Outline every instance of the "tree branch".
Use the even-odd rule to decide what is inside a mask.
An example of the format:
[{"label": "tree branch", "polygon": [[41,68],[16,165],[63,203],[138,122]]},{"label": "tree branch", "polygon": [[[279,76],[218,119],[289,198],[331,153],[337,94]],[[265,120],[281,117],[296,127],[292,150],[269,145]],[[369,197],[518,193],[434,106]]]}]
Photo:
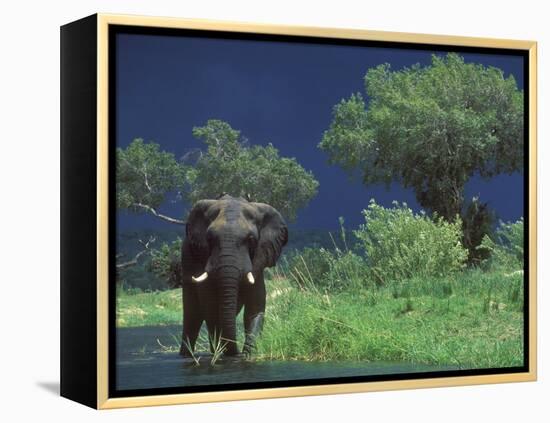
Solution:
[{"label": "tree branch", "polygon": [[[116,269],[124,269],[131,266],[136,265],[137,265],[138,261],[139,258],[144,254],[149,252],[149,245],[157,240],[152,235],[146,243],[141,240],[138,241],[143,245],[145,249],[137,253],[135,257],[131,260],[126,262],[116,264]],[[121,257],[122,255],[120,254],[116,257]]]},{"label": "tree branch", "polygon": [[167,216],[160,213],[158,213],[156,209],[148,205],[140,203],[134,203],[133,206],[141,208],[147,211],[157,217],[168,222],[176,224],[184,225],[185,221]]},{"label": "tree branch", "polygon": [[145,185],[149,192],[152,193],[154,192],[149,184],[147,171],[146,166],[144,163],[143,169],[143,173]]}]

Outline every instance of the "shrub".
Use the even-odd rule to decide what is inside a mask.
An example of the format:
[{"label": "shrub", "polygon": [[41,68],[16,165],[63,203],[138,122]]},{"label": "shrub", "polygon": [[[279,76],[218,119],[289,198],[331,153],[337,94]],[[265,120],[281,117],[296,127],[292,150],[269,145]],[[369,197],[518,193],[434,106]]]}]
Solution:
[{"label": "shrub", "polygon": [[181,250],[182,240],[179,238],[169,244],[165,243],[157,250],[153,250],[151,254],[152,258],[151,259],[150,270],[159,277],[165,280],[170,288],[181,286],[182,277],[181,260]]},{"label": "shrub", "polygon": [[492,238],[487,235],[483,238],[481,245],[477,248],[490,252],[490,257],[485,262],[486,265],[493,267],[500,267],[508,269],[523,269],[524,255],[524,222],[522,217],[514,223],[508,223],[500,222],[499,226]]},{"label": "shrub", "polygon": [[363,211],[366,223],[362,225],[355,233],[356,237],[360,239],[366,254],[370,273],[376,282],[383,285],[389,281],[408,279],[414,277],[422,277],[443,276],[457,271],[464,267],[468,254],[467,250],[461,245],[462,229],[462,223],[458,215],[454,222],[450,223],[435,215],[433,219],[429,217],[423,212],[416,214],[404,203],[400,204],[394,201],[394,208],[383,208],[372,199],[367,209]]}]

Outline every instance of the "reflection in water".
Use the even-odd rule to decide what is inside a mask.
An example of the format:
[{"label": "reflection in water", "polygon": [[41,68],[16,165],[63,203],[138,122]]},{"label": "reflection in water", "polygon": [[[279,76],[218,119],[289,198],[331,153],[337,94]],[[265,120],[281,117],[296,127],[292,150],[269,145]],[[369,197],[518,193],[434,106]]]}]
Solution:
[{"label": "reflection in water", "polygon": [[209,354],[200,354],[199,367],[190,359],[184,359],[176,353],[159,352],[159,345],[157,339],[164,345],[174,344],[173,336],[182,330],[178,327],[141,327],[117,329],[117,390],[194,386],[272,381],[278,381],[389,374],[449,370],[457,369],[455,367],[422,365],[411,363],[371,362],[315,362],[293,361],[249,361],[225,359],[211,366]]}]

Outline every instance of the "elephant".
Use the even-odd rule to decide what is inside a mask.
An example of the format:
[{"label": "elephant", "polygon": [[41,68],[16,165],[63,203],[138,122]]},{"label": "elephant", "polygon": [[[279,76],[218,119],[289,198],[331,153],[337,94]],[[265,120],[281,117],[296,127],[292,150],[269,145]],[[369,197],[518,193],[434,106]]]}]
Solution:
[{"label": "elephant", "polygon": [[243,306],[245,337],[242,354],[247,357],[254,353],[256,339],[263,327],[266,302],[266,290],[264,276],[264,269],[275,265],[288,239],[288,227],[282,215],[273,207],[267,204],[253,202],[246,198],[224,194],[214,200],[208,199],[198,201],[191,210],[186,224],[185,237],[182,243],[181,258],[183,301],[183,330],[180,354],[185,357],[192,356],[202,323],[206,322],[210,340],[210,347],[213,351],[212,339],[222,339],[223,356],[240,356],[236,339],[236,318]]}]

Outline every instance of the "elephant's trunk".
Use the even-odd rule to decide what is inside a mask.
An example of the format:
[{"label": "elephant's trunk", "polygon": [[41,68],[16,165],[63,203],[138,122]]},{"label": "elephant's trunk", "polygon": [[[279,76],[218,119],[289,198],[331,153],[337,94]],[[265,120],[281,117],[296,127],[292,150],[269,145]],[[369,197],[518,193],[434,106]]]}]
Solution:
[{"label": "elephant's trunk", "polygon": [[221,328],[221,344],[225,346],[225,354],[230,355],[234,355],[238,353],[236,338],[236,323],[237,305],[238,291],[240,276],[240,270],[234,266],[230,265],[226,265],[219,268],[220,282],[218,290],[218,299],[219,309],[218,314],[219,320],[219,324]]}]

